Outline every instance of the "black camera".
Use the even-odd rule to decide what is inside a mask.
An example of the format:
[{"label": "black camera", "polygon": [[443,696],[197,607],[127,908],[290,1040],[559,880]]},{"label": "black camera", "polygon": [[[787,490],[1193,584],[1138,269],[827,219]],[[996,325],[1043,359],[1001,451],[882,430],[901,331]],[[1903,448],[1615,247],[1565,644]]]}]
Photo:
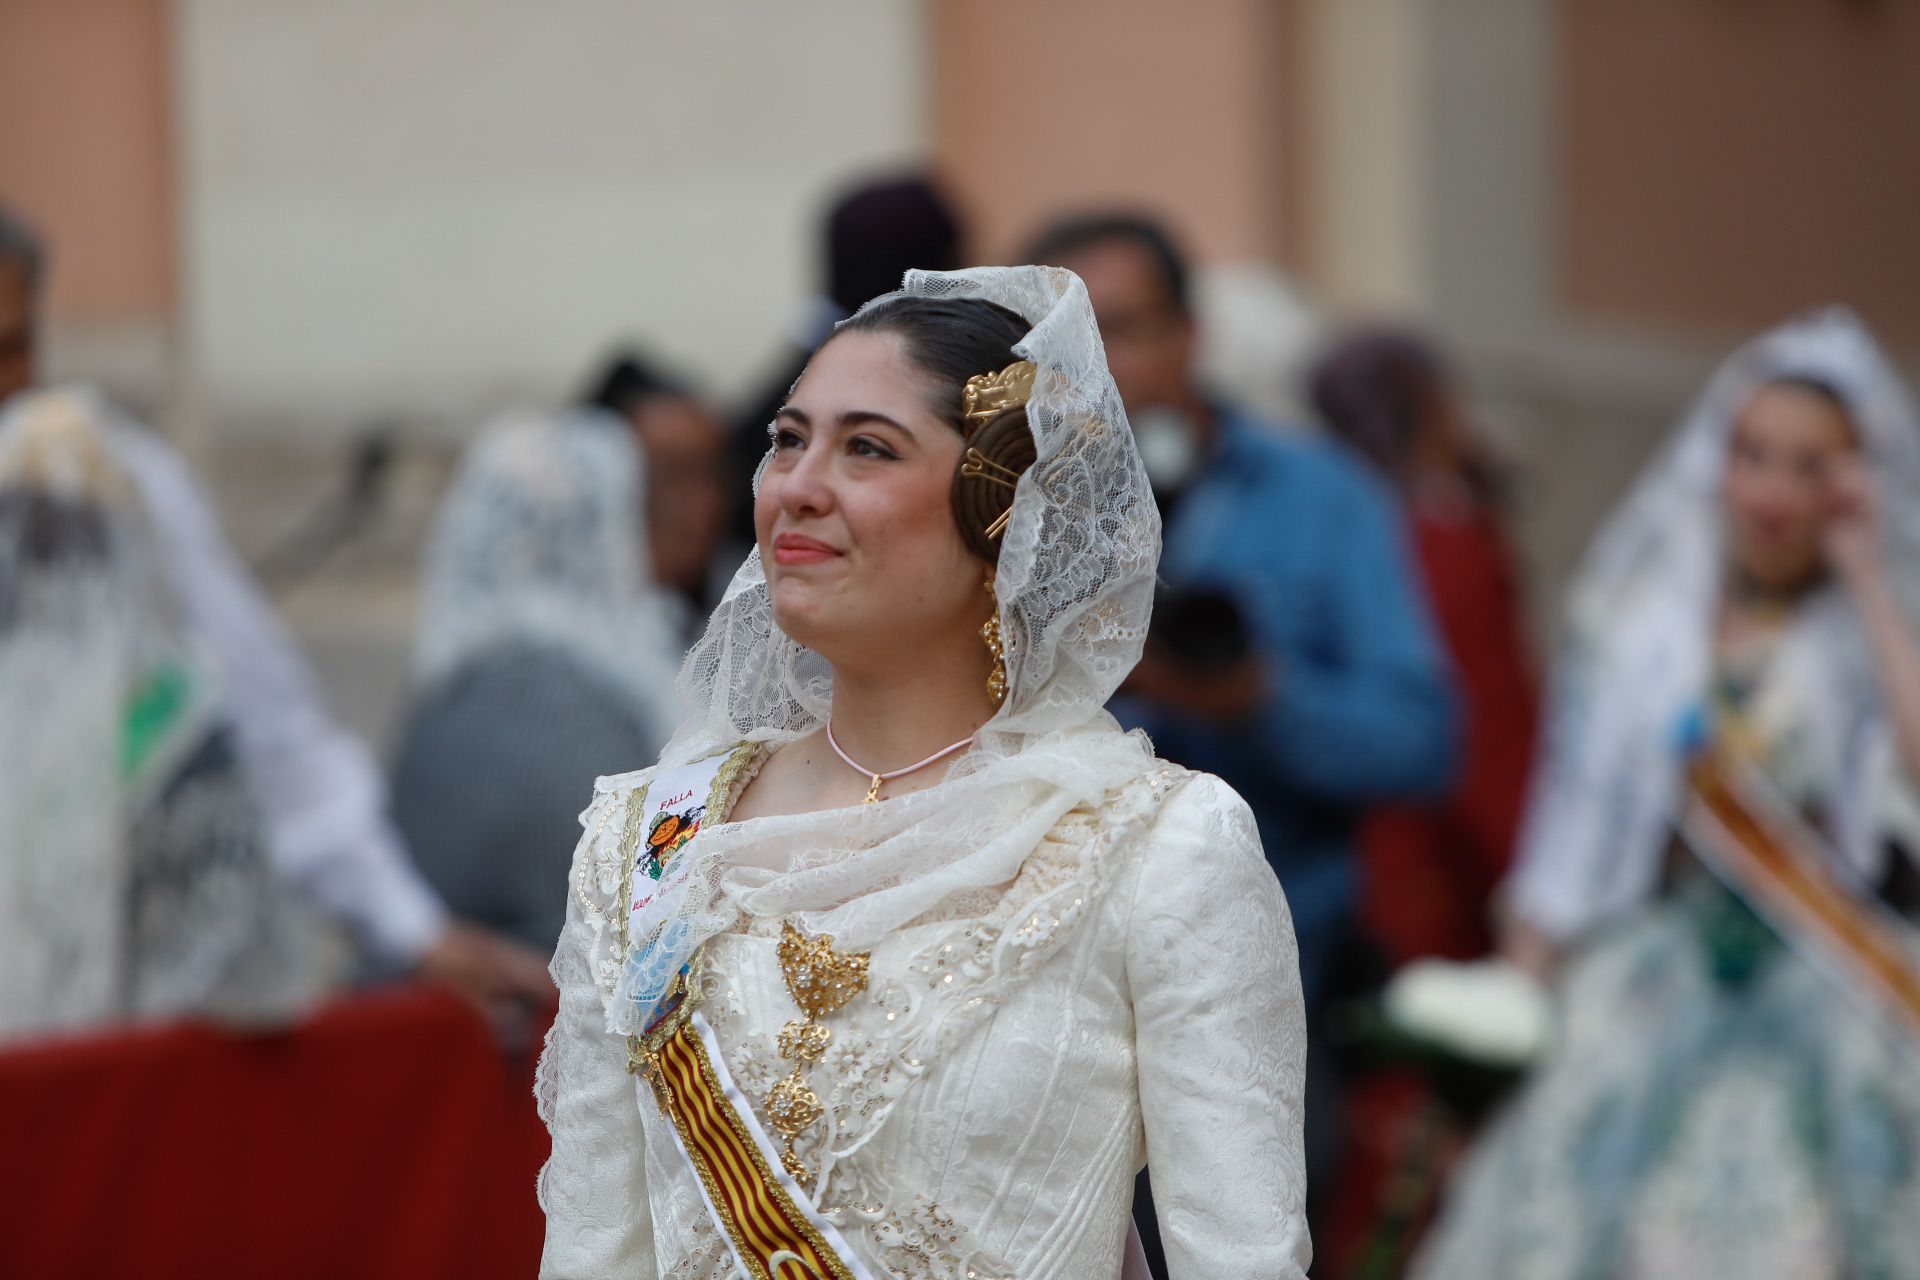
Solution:
[{"label": "black camera", "polygon": [[1149,651],[1205,675],[1226,670],[1243,660],[1250,651],[1251,641],[1239,603],[1230,593],[1216,587],[1162,587],[1156,597],[1147,642]]}]

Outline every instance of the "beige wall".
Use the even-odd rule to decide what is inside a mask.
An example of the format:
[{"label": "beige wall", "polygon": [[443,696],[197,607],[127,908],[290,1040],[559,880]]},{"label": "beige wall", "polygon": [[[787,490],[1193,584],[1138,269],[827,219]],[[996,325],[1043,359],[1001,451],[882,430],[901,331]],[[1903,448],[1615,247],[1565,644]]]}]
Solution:
[{"label": "beige wall", "polygon": [[458,433],[508,403],[568,395],[611,342],[629,337],[723,393],[737,393],[773,356],[812,286],[818,210],[832,188],[856,172],[918,158],[926,147],[923,6],[904,0],[811,0],[807,5],[559,0],[534,5],[498,0],[179,0],[184,211],[191,262],[187,302],[192,360],[207,407],[223,431],[327,433],[375,416]]},{"label": "beige wall", "polygon": [[1317,297],[1343,308],[1419,311],[1427,304],[1427,212],[1424,88],[1428,77],[1426,11],[1422,0],[1307,0],[1303,29],[1309,50],[1301,65],[1305,90],[1299,103],[1308,140],[1304,173],[1306,276]]},{"label": "beige wall", "polygon": [[1920,347],[1920,255],[1913,246],[1920,221],[1920,5],[1907,0],[1745,0],[1738,4],[1667,0],[1562,0],[1557,55],[1560,72],[1557,290],[1564,308],[1583,316],[1670,328],[1743,332],[1823,301],[1847,300],[1897,344]]},{"label": "beige wall", "polygon": [[936,0],[932,12],[933,129],[937,164],[971,219],[977,256],[1005,261],[1049,216],[1094,205],[1126,205],[1167,217],[1201,260],[1288,259],[1301,245],[1297,93],[1298,5],[1294,0],[1212,0],[1174,5],[1153,0]]},{"label": "beige wall", "polygon": [[0,199],[31,219],[47,238],[55,259],[49,303],[55,322],[83,326],[163,319],[173,305],[175,286],[173,174],[170,138],[169,7],[165,0],[0,0]]}]

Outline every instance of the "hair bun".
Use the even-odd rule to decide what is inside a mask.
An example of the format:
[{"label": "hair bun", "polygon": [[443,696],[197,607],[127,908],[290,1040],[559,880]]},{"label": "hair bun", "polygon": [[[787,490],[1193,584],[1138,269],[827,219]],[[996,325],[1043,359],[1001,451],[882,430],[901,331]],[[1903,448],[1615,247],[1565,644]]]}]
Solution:
[{"label": "hair bun", "polygon": [[1037,446],[1029,426],[1025,407],[1017,407],[995,416],[973,431],[953,482],[952,500],[959,531],[972,552],[990,564],[998,561],[1000,540],[1013,503],[1017,481],[1037,459]]}]

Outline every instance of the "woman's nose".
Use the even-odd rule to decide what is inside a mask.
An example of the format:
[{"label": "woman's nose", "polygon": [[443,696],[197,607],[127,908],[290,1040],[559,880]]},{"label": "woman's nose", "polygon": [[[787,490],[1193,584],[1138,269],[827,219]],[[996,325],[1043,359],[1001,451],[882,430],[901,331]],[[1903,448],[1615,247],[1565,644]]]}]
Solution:
[{"label": "woman's nose", "polygon": [[793,516],[818,515],[832,507],[831,479],[824,450],[809,448],[801,453],[795,464],[778,476],[778,501],[783,511]]}]

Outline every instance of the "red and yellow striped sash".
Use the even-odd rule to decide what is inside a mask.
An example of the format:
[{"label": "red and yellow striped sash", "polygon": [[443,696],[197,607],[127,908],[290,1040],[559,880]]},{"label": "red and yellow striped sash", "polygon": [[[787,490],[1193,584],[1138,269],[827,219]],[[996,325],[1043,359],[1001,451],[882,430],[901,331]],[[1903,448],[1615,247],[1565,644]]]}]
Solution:
[{"label": "red and yellow striped sash", "polygon": [[1759,793],[1756,781],[1709,754],[1695,761],[1688,774],[1694,796],[1683,825],[1691,847],[1764,918],[1819,965],[1838,970],[1851,989],[1862,993],[1920,1050],[1920,966],[1898,927],[1878,904],[1843,885],[1813,832]]},{"label": "red and yellow striped sash", "polygon": [[868,1280],[866,1271],[856,1263],[833,1227],[818,1216],[792,1177],[767,1157],[771,1147],[727,1073],[704,1018],[690,1009],[668,1036],[653,1040],[644,1060],[655,1094],[675,1128],[680,1144],[701,1185],[710,1212],[730,1244],[741,1266],[753,1280]]}]

